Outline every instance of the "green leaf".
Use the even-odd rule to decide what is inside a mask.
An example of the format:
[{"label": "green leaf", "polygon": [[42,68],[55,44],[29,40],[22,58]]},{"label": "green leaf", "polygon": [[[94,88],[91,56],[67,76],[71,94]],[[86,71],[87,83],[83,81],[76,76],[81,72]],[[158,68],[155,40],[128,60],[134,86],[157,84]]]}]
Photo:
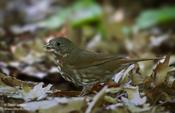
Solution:
[{"label": "green leaf", "polygon": [[87,0],[85,1],[78,1],[71,6],[68,7],[57,11],[57,13],[49,18],[39,23],[40,26],[45,27],[51,29],[59,28],[62,25],[66,22],[68,22],[73,26],[79,26],[85,23],[98,20],[102,13],[101,7],[98,4],[91,0]]},{"label": "green leaf", "polygon": [[39,25],[43,27],[45,27],[49,29],[53,29],[58,28],[62,25],[63,25],[66,19],[70,13],[71,11],[68,9],[61,9],[63,10],[56,12],[58,13],[45,20],[40,22]]},{"label": "green leaf", "polygon": [[73,12],[70,18],[73,20],[71,20],[71,24],[74,26],[80,26],[85,23],[87,23],[93,21],[98,21],[102,14],[102,11],[100,6],[96,3],[92,1],[88,1],[90,2],[80,2],[74,5],[73,10],[74,10],[74,14]]},{"label": "green leaf", "polygon": [[175,19],[175,6],[171,6],[173,7],[168,7],[155,10],[151,10],[143,11],[137,19],[136,22],[135,27],[139,29],[143,29],[151,27],[156,25],[159,24],[163,23],[168,22]]}]

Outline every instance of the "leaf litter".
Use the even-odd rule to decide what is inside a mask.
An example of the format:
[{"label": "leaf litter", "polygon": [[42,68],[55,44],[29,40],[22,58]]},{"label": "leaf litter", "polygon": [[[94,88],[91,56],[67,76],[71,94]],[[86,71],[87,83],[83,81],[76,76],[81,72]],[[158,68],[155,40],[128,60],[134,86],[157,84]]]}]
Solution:
[{"label": "leaf litter", "polygon": [[[103,14],[102,10],[107,10],[101,8],[101,6],[90,1],[86,9],[81,6],[81,4],[86,5],[86,3],[80,2],[75,3],[72,8],[66,8],[62,10],[55,8],[59,11],[54,15],[38,22],[38,18],[34,18],[36,13],[35,11],[31,15],[32,7],[23,8],[27,15],[24,26],[16,24],[9,23],[7,32],[3,27],[0,27],[0,36],[4,36],[4,38],[0,38],[0,46],[2,50],[0,52],[0,112],[12,111],[27,112],[54,113],[70,113],[75,112],[79,113],[83,112],[90,113],[104,112],[133,113],[174,112],[175,98],[175,93],[174,89],[175,87],[174,78],[175,71],[173,64],[174,62],[173,55],[166,55],[165,59],[147,63],[145,62],[131,65],[114,76],[114,81],[113,83],[118,85],[109,86],[111,84],[105,84],[99,91],[98,88],[94,88],[94,91],[84,97],[78,97],[79,89],[66,82],[59,76],[57,67],[52,62],[52,58],[44,51],[43,46],[45,38],[43,38],[48,33],[43,33],[43,31],[38,28],[44,28],[52,32],[53,28],[57,31],[60,26],[64,26],[65,21],[74,14],[78,15],[71,20],[68,26],[69,32],[77,31],[70,36],[74,37],[85,37],[83,40],[87,49],[93,49],[101,52],[104,48],[107,50],[124,53],[129,53],[129,56],[150,57],[156,56],[156,53],[168,53],[174,51],[173,40],[174,42],[174,37],[173,33],[162,32],[160,28],[153,28],[159,31],[155,36],[152,32],[152,29],[145,31],[135,31],[128,27],[128,34],[122,34],[118,35],[117,26],[116,29],[112,29],[112,25],[120,26],[119,24],[113,23],[117,18],[112,17],[111,21],[106,24],[110,24],[109,26],[104,28],[111,30],[111,34],[107,34],[103,27],[105,25],[97,25],[99,29],[93,26],[87,25],[88,22],[93,22],[100,21],[101,17],[109,14]],[[140,15],[136,21],[136,25],[142,29],[147,28],[163,22],[162,20],[149,24],[144,16],[154,16],[155,12],[159,12],[159,19],[161,16],[164,10],[152,10],[154,13],[149,10]],[[34,9],[42,8],[47,9],[53,13],[50,9],[50,6],[54,0],[50,1],[45,0],[43,4],[36,2]],[[126,19],[126,13],[125,9],[112,9],[111,7],[110,11],[113,12],[115,17],[117,11],[122,11],[122,19],[120,23],[129,25],[121,22]],[[50,12],[47,11],[40,13],[42,19]],[[174,18],[173,12],[168,18]],[[75,11],[72,15],[70,9],[74,9]],[[18,4],[25,6],[22,1]],[[31,22],[33,17],[35,23]],[[29,33],[29,37],[24,35]],[[171,56],[172,62],[170,62],[170,56]],[[12,9],[16,9],[14,5]],[[171,10],[171,6],[167,11]],[[91,32],[87,30],[91,28]],[[74,39],[79,41],[82,39]],[[105,46],[99,46],[97,45],[107,45]],[[106,6],[105,7],[110,8],[110,6]],[[108,19],[103,21],[109,21]],[[162,50],[167,50],[166,52]]]},{"label": "leaf litter", "polygon": [[[141,64],[135,64],[131,65],[125,69],[122,70],[114,76],[114,84],[120,84],[116,87],[110,87],[104,86],[100,91],[95,94],[88,95],[84,97],[76,97],[79,93],[72,91],[56,90],[53,84],[48,84],[41,83],[37,84],[34,82],[28,82],[19,80],[14,78],[10,76],[5,76],[3,73],[1,77],[1,82],[4,86],[0,88],[0,91],[4,93],[1,94],[8,97],[6,98],[19,99],[22,100],[11,108],[12,110],[16,109],[20,110],[35,111],[39,110],[43,113],[47,111],[50,112],[62,111],[63,110],[68,112],[74,111],[90,113],[99,111],[103,109],[107,111],[109,110],[118,112],[123,111],[134,112],[132,113],[139,112],[145,112],[158,111],[159,109],[155,107],[154,103],[159,103],[160,106],[166,107],[167,104],[174,103],[171,99],[175,96],[171,96],[175,92],[171,89],[173,86],[174,80],[172,75],[169,75],[169,73],[173,72],[173,69],[169,67],[169,63],[170,55],[167,55],[164,60],[159,60],[157,64],[152,68],[152,72],[151,76],[142,77],[143,72],[139,71]],[[28,76],[33,75],[39,78],[41,77],[40,73],[45,75],[53,73],[57,73],[57,69],[53,66],[47,67],[40,66],[35,62],[43,62],[42,55],[29,57],[31,56],[23,55],[27,57],[22,57],[18,59],[18,62],[11,61],[6,65],[1,65],[4,73],[8,74],[9,66],[15,68],[22,73],[26,73]],[[164,93],[161,89],[162,86],[164,90],[166,86],[167,88]],[[32,57],[38,57],[42,59],[38,60]],[[8,103],[5,107],[9,109]],[[157,94],[161,94],[156,98],[155,98]],[[143,70],[146,67],[142,66]],[[42,71],[37,69],[41,69],[45,71]],[[30,60],[32,62],[27,62]],[[50,68],[50,70],[47,69]]]}]

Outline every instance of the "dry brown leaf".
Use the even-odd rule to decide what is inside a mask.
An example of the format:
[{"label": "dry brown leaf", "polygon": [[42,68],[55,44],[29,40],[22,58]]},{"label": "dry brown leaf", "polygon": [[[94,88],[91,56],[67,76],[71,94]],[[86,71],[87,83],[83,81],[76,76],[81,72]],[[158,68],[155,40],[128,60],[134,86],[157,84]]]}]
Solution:
[{"label": "dry brown leaf", "polygon": [[10,76],[5,76],[4,74],[0,73],[0,78],[1,82],[2,82],[7,85],[10,86],[14,87],[15,86],[24,86],[31,87],[35,85],[35,83],[28,82],[22,81]]},{"label": "dry brown leaf", "polygon": [[170,55],[168,55],[164,58],[166,59],[163,59],[163,62],[161,59],[155,67],[153,71],[152,76],[154,80],[154,84],[157,86],[161,84],[165,83],[168,76],[168,71],[170,70],[169,65]]}]

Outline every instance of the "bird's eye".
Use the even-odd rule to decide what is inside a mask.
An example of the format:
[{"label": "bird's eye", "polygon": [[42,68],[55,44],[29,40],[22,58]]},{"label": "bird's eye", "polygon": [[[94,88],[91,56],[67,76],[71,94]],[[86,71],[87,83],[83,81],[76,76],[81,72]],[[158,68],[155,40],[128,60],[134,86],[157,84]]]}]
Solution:
[{"label": "bird's eye", "polygon": [[60,43],[58,42],[55,44],[58,46],[60,46]]}]

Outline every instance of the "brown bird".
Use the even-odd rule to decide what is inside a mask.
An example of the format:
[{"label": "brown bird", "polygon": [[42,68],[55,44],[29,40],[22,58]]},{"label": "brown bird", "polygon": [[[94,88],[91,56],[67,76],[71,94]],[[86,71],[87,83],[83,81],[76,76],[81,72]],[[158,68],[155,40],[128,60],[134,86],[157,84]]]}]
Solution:
[{"label": "brown bird", "polygon": [[145,59],[129,59],[125,57],[119,57],[114,55],[112,56],[93,52],[82,49],[78,47],[72,42],[66,38],[62,37],[58,37],[51,40],[45,45],[46,49],[53,54],[61,72],[62,77],[66,80],[78,86],[83,86],[83,89],[80,95],[84,95],[89,92],[93,85],[97,83],[104,83],[110,80],[114,74],[118,72],[122,69],[125,68],[134,63],[141,61],[152,60],[159,59],[161,58]]}]

